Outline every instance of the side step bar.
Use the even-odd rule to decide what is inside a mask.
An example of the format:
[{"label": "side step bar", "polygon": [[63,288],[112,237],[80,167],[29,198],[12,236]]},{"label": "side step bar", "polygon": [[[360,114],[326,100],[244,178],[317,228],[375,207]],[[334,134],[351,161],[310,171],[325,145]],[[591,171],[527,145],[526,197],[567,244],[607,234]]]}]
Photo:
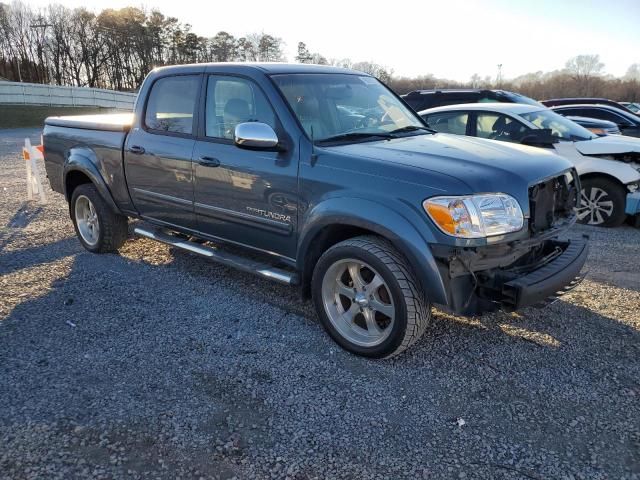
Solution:
[{"label": "side step bar", "polygon": [[298,285],[298,276],[294,273],[268,264],[229,253],[216,248],[209,247],[185,240],[167,233],[158,229],[148,229],[136,227],[133,232],[140,236],[176,247],[183,250],[200,255],[229,267],[231,267],[272,280],[289,285]]}]

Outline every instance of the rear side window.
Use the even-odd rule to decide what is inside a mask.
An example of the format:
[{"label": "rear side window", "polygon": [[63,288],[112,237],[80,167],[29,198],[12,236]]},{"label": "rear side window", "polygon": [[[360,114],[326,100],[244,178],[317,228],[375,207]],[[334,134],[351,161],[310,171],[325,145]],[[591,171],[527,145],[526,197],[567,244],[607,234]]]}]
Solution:
[{"label": "rear side window", "polygon": [[624,122],[623,118],[617,114],[604,109],[599,109],[596,108],[592,109],[583,109],[584,114],[583,116],[599,119],[611,121],[617,124]]},{"label": "rear side window", "polygon": [[466,112],[445,112],[428,115],[424,117],[429,127],[441,133],[447,133],[461,135],[465,135],[467,127],[468,115]]},{"label": "rear side window", "polygon": [[161,78],[154,83],[148,98],[145,117],[145,126],[149,129],[176,133],[193,134],[193,122],[200,77],[196,75],[178,76]]}]

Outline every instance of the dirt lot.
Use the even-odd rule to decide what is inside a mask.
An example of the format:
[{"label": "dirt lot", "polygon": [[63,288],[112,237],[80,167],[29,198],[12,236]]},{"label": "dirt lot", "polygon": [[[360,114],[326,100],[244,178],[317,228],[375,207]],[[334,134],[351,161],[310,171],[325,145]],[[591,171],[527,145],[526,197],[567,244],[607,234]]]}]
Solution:
[{"label": "dirt lot", "polygon": [[38,136],[37,130],[4,130],[0,138],[0,478],[317,478],[640,479],[640,230],[624,227],[615,230],[575,227],[572,235],[592,235],[588,279],[574,292],[545,309],[464,319],[437,312],[426,338],[408,352],[391,361],[370,361],[341,352],[323,333],[309,303],[300,301],[297,292],[199,259],[146,240],[132,238],[118,255],[93,255],[83,250],[74,236],[63,198],[52,193],[47,206],[25,204],[24,164],[17,153],[25,135]]}]

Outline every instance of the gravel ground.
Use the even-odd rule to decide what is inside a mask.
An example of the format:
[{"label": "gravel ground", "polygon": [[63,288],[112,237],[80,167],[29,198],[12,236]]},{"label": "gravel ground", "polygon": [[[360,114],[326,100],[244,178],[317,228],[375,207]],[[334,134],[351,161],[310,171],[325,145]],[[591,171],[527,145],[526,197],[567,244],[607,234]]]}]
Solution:
[{"label": "gravel ground", "polygon": [[17,152],[24,135],[38,136],[36,130],[4,130],[0,140],[0,478],[226,478],[551,479],[640,479],[640,230],[624,227],[615,230],[575,227],[572,234],[591,234],[590,276],[577,290],[545,309],[464,319],[435,311],[434,322],[424,339],[403,355],[389,361],[369,361],[340,351],[320,328],[309,302],[300,301],[297,291],[210,263],[144,239],[131,239],[119,255],[93,255],[83,250],[74,236],[63,197],[53,193],[47,206],[25,203],[24,165]]}]

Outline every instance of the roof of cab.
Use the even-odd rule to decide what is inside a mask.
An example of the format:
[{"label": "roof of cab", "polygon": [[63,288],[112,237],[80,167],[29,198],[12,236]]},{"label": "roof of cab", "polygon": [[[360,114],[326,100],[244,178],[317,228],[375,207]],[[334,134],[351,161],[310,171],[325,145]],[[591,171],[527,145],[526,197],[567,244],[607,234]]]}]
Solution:
[{"label": "roof of cab", "polygon": [[166,66],[157,68],[156,71],[165,73],[171,71],[179,72],[184,71],[190,71],[196,69],[203,71],[208,71],[217,68],[224,70],[253,69],[267,74],[320,73],[334,73],[364,75],[368,75],[366,73],[345,68],[325,65],[291,63],[261,62],[221,62],[217,63],[206,63]]}]

